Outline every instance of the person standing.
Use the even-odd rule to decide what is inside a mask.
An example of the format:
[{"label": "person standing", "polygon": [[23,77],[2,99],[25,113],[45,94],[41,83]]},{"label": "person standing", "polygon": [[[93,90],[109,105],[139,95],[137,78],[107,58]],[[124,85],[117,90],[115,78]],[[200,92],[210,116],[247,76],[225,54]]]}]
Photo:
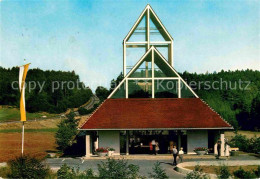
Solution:
[{"label": "person standing", "polygon": [[220,138],[217,142],[217,159],[219,159],[221,154],[220,155],[221,150],[220,152],[221,148],[221,142]]},{"label": "person standing", "polygon": [[153,153],[155,156],[156,154],[156,149],[155,151],[156,144],[155,140],[152,140]]},{"label": "person standing", "polygon": [[159,143],[157,142],[156,142],[155,151],[156,149],[156,154],[158,154],[159,149],[160,151],[159,147]]},{"label": "person standing", "polygon": [[181,146],[179,153],[179,157],[181,164],[183,161],[183,156],[184,152],[182,147]]},{"label": "person standing", "polygon": [[152,142],[149,143],[150,154],[152,155],[153,153],[153,149]]},{"label": "person standing", "polygon": [[177,161],[176,161],[178,153],[178,149],[177,151],[176,146],[174,146],[173,149],[173,158],[174,156],[173,166],[176,166],[177,165]]}]

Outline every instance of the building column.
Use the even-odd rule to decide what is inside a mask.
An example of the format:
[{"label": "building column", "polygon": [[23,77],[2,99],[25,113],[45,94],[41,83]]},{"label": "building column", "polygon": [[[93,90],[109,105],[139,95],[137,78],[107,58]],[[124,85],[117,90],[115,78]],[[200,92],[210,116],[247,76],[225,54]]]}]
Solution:
[{"label": "building column", "polygon": [[95,152],[98,147],[98,137],[97,137],[95,142],[94,143],[94,151],[95,149]]},{"label": "building column", "polygon": [[85,139],[86,141],[86,157],[90,157],[91,144],[89,143],[91,142],[90,139],[90,135],[86,135]]},{"label": "building column", "polygon": [[220,133],[221,146],[220,155],[223,156],[224,156],[225,144],[224,133],[222,133],[221,135]]},{"label": "building column", "polygon": [[129,132],[127,129],[126,134],[126,155],[129,155]]},{"label": "building column", "polygon": [[[221,142],[220,155],[221,156],[225,156],[224,149],[225,151],[225,142],[224,133],[220,133],[220,138],[219,136],[217,140],[221,139],[220,140]],[[217,155],[218,154],[217,151],[217,141],[214,146],[214,154]]]},{"label": "building column", "polygon": [[178,152],[180,150],[181,146],[181,133],[179,131],[178,136]]}]

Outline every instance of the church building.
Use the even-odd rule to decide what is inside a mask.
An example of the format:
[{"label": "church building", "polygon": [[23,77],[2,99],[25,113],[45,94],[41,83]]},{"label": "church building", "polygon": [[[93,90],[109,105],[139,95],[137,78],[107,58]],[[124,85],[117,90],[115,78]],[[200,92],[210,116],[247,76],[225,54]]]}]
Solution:
[{"label": "church building", "polygon": [[97,147],[110,147],[115,149],[115,155],[149,154],[149,144],[153,139],[159,143],[159,154],[164,154],[169,153],[173,145],[176,145],[178,149],[183,146],[185,153],[192,154],[196,147],[205,147],[209,149],[209,152],[217,152],[213,149],[218,138],[222,140],[221,149],[222,156],[224,149],[224,131],[234,128],[201,99],[196,94],[174,68],[173,49],[173,39],[149,4],[147,5],[123,41],[123,79],[108,97],[93,113],[78,130],[86,131],[86,156],[88,157],[92,155]]}]

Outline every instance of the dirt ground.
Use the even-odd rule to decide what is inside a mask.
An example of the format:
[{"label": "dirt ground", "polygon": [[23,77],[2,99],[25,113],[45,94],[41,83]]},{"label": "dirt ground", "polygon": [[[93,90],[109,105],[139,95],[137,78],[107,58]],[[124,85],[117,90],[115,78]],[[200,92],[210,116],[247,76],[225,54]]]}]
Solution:
[{"label": "dirt ground", "polygon": [[[25,134],[25,138],[24,153],[26,154],[30,154],[31,156],[40,157],[38,158],[44,157],[47,155],[47,151],[56,151],[56,147],[54,135],[56,134],[53,132],[28,132],[26,133]],[[4,162],[14,158],[22,153],[21,152],[21,133],[0,133],[0,162]]]},{"label": "dirt ground", "polygon": [[[221,167],[219,166],[201,166],[200,168],[202,169],[204,173],[207,173],[216,174],[216,170],[217,170]],[[245,171],[250,171],[257,170],[258,166],[256,165],[250,165],[248,166],[241,166]],[[240,168],[240,166],[229,166],[228,166],[228,168],[231,174],[234,174],[232,173]],[[188,167],[184,167],[191,170],[193,170],[195,166],[186,166]]]}]

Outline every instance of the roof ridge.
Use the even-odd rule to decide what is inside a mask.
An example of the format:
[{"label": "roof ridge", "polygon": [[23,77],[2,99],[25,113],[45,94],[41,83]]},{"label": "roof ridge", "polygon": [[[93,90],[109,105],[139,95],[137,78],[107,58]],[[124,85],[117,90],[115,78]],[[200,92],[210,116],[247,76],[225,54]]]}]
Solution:
[{"label": "roof ridge", "polygon": [[219,116],[222,120],[233,128],[233,126],[228,122],[217,112],[206,102],[202,99],[201,98],[197,98],[199,99],[205,104],[207,105],[209,109],[210,109]]},{"label": "roof ridge", "polygon": [[79,127],[77,128],[79,129],[83,127],[86,123],[94,114],[103,104],[106,100],[107,102],[107,99],[106,99],[93,111],[83,124]]},{"label": "roof ridge", "polygon": [[151,100],[149,101],[156,100],[180,100],[193,99],[191,100],[200,99],[198,98],[109,98],[106,100]]}]

